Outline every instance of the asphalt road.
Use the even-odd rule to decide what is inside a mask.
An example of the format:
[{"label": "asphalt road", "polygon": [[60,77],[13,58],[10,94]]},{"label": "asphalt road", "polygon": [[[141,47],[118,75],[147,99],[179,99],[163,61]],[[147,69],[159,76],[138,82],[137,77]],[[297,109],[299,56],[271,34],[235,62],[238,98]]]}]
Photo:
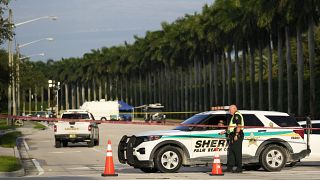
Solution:
[{"label": "asphalt road", "polygon": [[105,177],[101,177],[104,167],[106,153],[107,141],[109,138],[112,142],[113,157],[116,171],[119,175],[118,177],[106,177],[109,179],[210,179],[295,179],[320,179],[320,160],[313,162],[304,162],[299,164],[294,167],[287,167],[280,172],[266,172],[262,170],[258,171],[246,171],[241,174],[237,174],[227,173],[223,176],[209,176],[212,167],[187,167],[181,168],[179,172],[171,174],[159,173],[150,174],[144,173],[138,169],[134,169],[127,165],[120,164],[117,157],[117,149],[118,143],[123,135],[130,135],[138,133],[136,132],[159,130],[171,129],[173,126],[141,125],[132,125],[100,124],[100,145],[93,148],[86,147],[86,144],[69,144],[69,147],[59,148],[54,148],[54,136],[52,128],[45,130],[36,130],[28,128],[22,129],[26,135],[26,141],[29,147],[28,153],[30,157],[34,159],[35,164],[39,164],[34,172],[21,179],[105,179]]}]

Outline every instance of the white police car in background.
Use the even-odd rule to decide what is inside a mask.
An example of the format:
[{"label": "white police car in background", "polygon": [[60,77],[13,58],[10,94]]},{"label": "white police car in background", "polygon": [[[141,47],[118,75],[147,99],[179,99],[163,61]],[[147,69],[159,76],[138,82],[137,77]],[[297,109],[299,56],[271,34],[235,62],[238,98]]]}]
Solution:
[{"label": "white police car in background", "polygon": [[[119,143],[118,150],[118,158],[121,163],[126,163],[145,172],[156,172],[158,171],[168,173],[177,172],[181,166],[206,165],[213,162],[214,150],[217,147],[220,152],[221,163],[226,164],[228,143],[225,135],[220,135],[219,132],[223,131],[226,127],[202,127],[196,126],[192,127],[189,125],[217,125],[221,119],[227,126],[230,115],[227,111],[223,110],[199,113],[193,116],[185,121],[179,126],[172,130],[148,132],[139,134],[134,136],[123,136]],[[310,152],[304,140],[304,132],[300,125],[291,117],[287,113],[263,111],[241,111],[244,118],[245,126],[255,126],[255,128],[244,128],[243,155],[243,163],[246,170],[255,170],[262,167],[267,171],[279,171],[288,163],[295,162],[307,156]]]},{"label": "white police car in background", "polygon": [[[314,128],[316,128],[312,130],[312,129],[310,131],[309,144],[311,151],[310,155],[306,158],[302,160],[302,162],[309,161],[320,161],[320,150],[319,152],[320,146],[320,120],[311,120],[311,124],[310,128]],[[305,121],[301,121],[297,122],[303,127],[306,128],[307,126],[307,122]],[[305,136],[307,136],[307,133],[305,129]]]}]

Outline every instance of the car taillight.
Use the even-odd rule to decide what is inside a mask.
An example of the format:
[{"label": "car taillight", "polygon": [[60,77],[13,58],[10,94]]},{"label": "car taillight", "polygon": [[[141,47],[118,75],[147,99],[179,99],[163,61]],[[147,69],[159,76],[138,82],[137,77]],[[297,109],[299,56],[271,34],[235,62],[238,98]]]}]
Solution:
[{"label": "car taillight", "polygon": [[58,126],[54,125],[54,132],[57,132],[57,127]]},{"label": "car taillight", "polygon": [[88,131],[91,131],[92,130],[92,126],[90,124],[88,127]]},{"label": "car taillight", "polygon": [[302,137],[303,140],[304,138],[304,130],[302,129],[298,129],[293,131],[298,134]]}]

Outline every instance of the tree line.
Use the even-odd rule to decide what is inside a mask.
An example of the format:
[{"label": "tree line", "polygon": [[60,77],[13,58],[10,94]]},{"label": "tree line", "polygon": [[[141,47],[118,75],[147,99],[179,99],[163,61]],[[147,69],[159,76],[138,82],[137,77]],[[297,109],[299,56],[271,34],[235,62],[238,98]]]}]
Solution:
[{"label": "tree line", "polygon": [[[160,30],[146,32],[145,36],[141,37],[135,36],[132,44],[125,42],[121,45],[91,50],[78,58],[64,58],[58,61],[36,62],[25,61],[20,64],[24,70],[21,79],[22,94],[23,102],[29,101],[29,106],[35,106],[53,104],[52,90],[48,88],[47,80],[51,79],[62,82],[60,101],[62,109],[77,108],[84,102],[101,99],[113,100],[120,99],[125,101],[134,106],[151,103],[159,102],[164,105],[167,111],[180,111],[184,112],[209,110],[211,106],[221,105],[236,104],[242,109],[250,109],[283,111],[298,116],[309,114],[314,118],[320,117],[320,107],[315,103],[319,101],[319,83],[320,45],[319,12],[320,0],[279,0],[275,1],[265,0],[215,0],[213,4],[204,6],[202,12],[184,16],[171,23],[164,22]],[[31,104],[31,98],[39,100],[39,105]]]}]

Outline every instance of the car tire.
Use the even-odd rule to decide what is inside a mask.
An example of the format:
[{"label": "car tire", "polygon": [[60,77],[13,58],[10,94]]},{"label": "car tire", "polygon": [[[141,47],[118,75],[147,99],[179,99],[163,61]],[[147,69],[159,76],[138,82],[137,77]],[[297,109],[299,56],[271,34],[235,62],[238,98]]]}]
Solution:
[{"label": "car tire", "polygon": [[68,141],[63,141],[62,143],[63,147],[67,147],[68,145]]},{"label": "car tire", "polygon": [[95,140],[94,141],[94,146],[99,146],[99,138]]},{"label": "car tire", "polygon": [[61,141],[59,140],[55,140],[55,146],[56,148],[60,148],[61,146]]},{"label": "car tire", "polygon": [[164,147],[159,149],[155,155],[154,161],[155,165],[155,166],[160,172],[165,173],[173,173],[178,171],[182,165],[182,161],[183,161],[182,157],[181,152],[177,147],[170,146],[166,146]]},{"label": "car tire", "polygon": [[256,171],[260,169],[261,167],[261,165],[257,164],[253,164],[255,165],[247,165],[243,166],[243,170],[244,169],[248,171]]},{"label": "car tire", "polygon": [[274,144],[272,145],[268,145],[263,151],[260,157],[260,162],[264,170],[269,171],[281,171],[286,164],[287,160],[287,155],[286,150],[282,147]]},{"label": "car tire", "polygon": [[94,139],[91,139],[88,143],[88,147],[94,147]]},{"label": "car tire", "polygon": [[155,173],[159,171],[157,168],[141,168],[139,169],[145,173]]}]

